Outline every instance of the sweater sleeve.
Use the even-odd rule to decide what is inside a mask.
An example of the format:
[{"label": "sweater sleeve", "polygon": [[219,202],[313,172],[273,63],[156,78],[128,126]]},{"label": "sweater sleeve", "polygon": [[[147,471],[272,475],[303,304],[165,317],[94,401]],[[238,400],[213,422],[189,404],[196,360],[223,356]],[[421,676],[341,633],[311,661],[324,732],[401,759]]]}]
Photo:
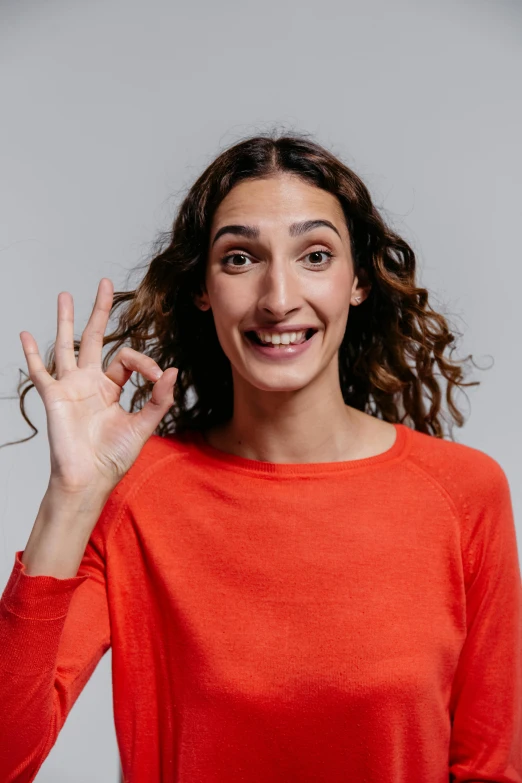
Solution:
[{"label": "sweater sleeve", "polygon": [[105,541],[102,531],[109,516],[114,515],[114,502],[109,498],[91,535],[76,576],[62,579],[44,575],[28,575],[21,559],[24,550],[16,551],[14,566],[0,600],[0,705],[0,780],[4,783],[28,783],[32,781],[52,748],[71,709],[101,658],[111,645],[109,615],[106,590]]},{"label": "sweater sleeve", "polygon": [[480,470],[472,479],[474,493],[468,504],[468,515],[463,552],[466,593],[467,630],[452,686],[450,708],[452,727],[449,760],[450,783],[479,780],[503,783],[522,783],[522,584],[512,504],[508,480],[500,465],[490,457],[487,477]]}]

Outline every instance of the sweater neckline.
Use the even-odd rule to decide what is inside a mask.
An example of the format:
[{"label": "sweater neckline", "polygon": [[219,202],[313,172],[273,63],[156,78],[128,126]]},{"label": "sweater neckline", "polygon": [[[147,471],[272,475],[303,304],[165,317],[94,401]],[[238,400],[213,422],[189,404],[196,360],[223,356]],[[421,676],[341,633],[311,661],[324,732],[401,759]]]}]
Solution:
[{"label": "sweater neckline", "polygon": [[206,441],[202,432],[197,430],[191,431],[188,439],[197,451],[200,459],[216,467],[250,474],[280,476],[316,475],[347,472],[357,469],[368,468],[402,458],[406,453],[411,435],[410,428],[401,423],[393,423],[396,430],[396,437],[394,443],[387,450],[376,455],[360,459],[329,462],[307,463],[275,463],[256,460],[224,452]]}]

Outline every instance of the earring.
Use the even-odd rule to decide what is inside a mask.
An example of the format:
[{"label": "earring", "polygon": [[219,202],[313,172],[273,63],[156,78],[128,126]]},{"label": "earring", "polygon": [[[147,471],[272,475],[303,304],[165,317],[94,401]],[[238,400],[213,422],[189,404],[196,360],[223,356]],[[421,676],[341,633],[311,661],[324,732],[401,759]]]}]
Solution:
[{"label": "earring", "polygon": [[362,301],[361,300],[361,297],[357,297],[354,299],[358,302]]}]

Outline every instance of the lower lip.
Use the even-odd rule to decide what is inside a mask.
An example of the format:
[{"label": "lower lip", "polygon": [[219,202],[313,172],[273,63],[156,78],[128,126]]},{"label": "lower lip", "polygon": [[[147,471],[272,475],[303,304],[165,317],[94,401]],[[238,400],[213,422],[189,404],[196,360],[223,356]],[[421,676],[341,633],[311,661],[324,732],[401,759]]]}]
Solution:
[{"label": "lower lip", "polygon": [[310,346],[319,333],[317,330],[309,339],[302,343],[295,345],[289,345],[273,347],[259,345],[244,335],[244,339],[255,352],[261,356],[266,357],[272,360],[282,360],[291,358],[302,355]]}]

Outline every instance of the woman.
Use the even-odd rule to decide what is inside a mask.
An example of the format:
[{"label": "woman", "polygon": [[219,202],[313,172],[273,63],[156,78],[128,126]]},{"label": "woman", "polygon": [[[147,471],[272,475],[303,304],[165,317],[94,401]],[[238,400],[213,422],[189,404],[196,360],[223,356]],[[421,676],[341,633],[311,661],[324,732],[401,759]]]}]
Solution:
[{"label": "woman", "polygon": [[[306,137],[266,135],[245,140],[222,153],[197,180],[181,205],[166,246],[160,246],[137,290],[113,295],[111,280],[101,280],[94,308],[80,343],[74,340],[72,297],[59,294],[56,350],[44,366],[32,335],[20,333],[31,377],[46,406],[51,454],[50,483],[25,550],[19,551],[1,601],[3,737],[0,765],[3,781],[31,781],[51,749],[69,712],[102,655],[112,646],[115,723],[124,779],[129,782],[408,781],[419,783],[486,779],[514,783],[522,781],[522,588],[510,491],[504,471],[490,455],[444,438],[440,417],[441,390],[432,369],[435,361],[448,384],[446,398],[459,427],[464,420],[451,399],[456,386],[464,386],[461,368],[442,355],[455,338],[415,281],[415,256],[408,244],[385,225],[360,178],[330,153]],[[128,413],[119,404],[120,392],[134,371],[141,375]],[[117,330],[104,338],[110,313],[123,304]],[[102,362],[102,347],[116,343]],[[426,409],[424,386],[432,397]]]}]

